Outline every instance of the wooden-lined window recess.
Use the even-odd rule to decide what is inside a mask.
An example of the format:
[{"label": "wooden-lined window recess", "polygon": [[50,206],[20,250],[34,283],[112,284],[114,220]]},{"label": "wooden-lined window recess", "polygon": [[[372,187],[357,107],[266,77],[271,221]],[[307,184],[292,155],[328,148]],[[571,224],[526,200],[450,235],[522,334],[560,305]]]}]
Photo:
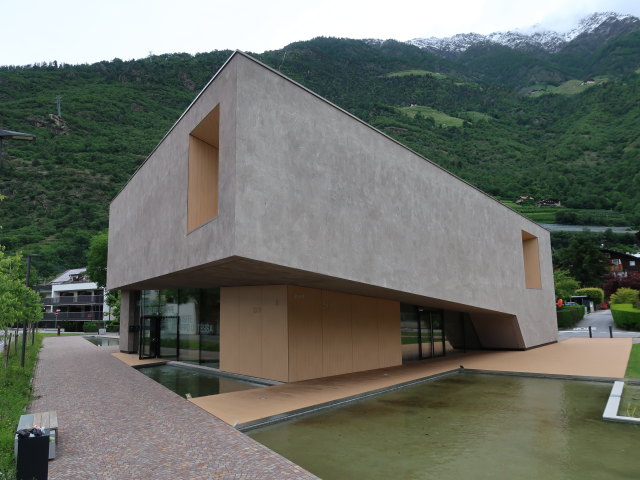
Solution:
[{"label": "wooden-lined window recess", "polygon": [[525,283],[526,288],[538,289],[542,288],[541,279],[538,238],[528,232],[522,231],[522,243],[524,263]]},{"label": "wooden-lined window recess", "polygon": [[187,229],[188,233],[216,217],[218,212],[219,174],[219,104],[193,129],[189,136],[188,181]]}]

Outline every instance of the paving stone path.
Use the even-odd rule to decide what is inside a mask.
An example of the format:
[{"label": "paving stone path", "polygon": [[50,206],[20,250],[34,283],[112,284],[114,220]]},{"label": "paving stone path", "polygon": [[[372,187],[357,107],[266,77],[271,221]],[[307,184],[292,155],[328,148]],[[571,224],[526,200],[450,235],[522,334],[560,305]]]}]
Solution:
[{"label": "paving stone path", "polygon": [[35,399],[29,412],[57,410],[59,426],[59,440],[56,459],[49,462],[49,479],[155,480],[200,479],[313,479],[318,478],[260,444],[111,356],[117,347],[98,347],[80,337],[46,337],[39,359],[34,380]]}]

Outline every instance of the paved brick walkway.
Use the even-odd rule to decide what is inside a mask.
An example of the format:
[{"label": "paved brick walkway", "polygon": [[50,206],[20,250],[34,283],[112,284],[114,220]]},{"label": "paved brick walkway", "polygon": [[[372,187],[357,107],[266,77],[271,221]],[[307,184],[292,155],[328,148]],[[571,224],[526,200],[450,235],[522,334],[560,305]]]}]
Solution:
[{"label": "paved brick walkway", "polygon": [[34,384],[36,399],[31,407],[30,412],[57,410],[59,425],[59,440],[57,458],[49,463],[49,479],[155,480],[202,479],[312,479],[316,477],[246,436],[113,357],[117,347],[98,347],[80,337],[46,337],[39,359]]}]

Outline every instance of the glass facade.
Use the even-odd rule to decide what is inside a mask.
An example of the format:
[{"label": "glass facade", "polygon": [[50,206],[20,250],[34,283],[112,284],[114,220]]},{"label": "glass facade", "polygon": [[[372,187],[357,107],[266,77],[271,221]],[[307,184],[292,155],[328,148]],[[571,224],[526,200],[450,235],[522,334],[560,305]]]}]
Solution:
[{"label": "glass facade", "polygon": [[477,348],[478,344],[474,329],[467,315],[460,312],[449,311],[408,304],[401,304],[401,331],[402,353],[403,362],[408,361],[438,357],[457,351],[463,351],[469,348]]},{"label": "glass facade", "polygon": [[219,367],[219,354],[220,296],[218,287],[213,289],[184,289],[142,290],[140,296],[140,358],[160,357],[187,362]]}]

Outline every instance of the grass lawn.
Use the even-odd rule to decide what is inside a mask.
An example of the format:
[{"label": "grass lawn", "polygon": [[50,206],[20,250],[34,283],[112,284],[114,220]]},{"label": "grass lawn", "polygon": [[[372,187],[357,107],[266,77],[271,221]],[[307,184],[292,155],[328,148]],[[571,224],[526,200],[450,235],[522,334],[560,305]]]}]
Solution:
[{"label": "grass lawn", "polygon": [[15,461],[13,456],[14,440],[14,435],[20,415],[24,414],[32,398],[31,380],[33,376],[38,354],[42,344],[42,335],[37,333],[34,345],[31,345],[31,335],[28,336],[24,368],[20,367],[21,351],[22,343],[18,344],[17,353],[12,343],[8,367],[4,369],[0,363],[0,478],[9,480],[15,478]]},{"label": "grass lawn", "polygon": [[593,86],[599,85],[608,81],[608,78],[604,76],[599,76],[594,78],[588,83],[581,80],[574,79],[566,81],[558,86],[548,85],[535,85],[528,88],[530,96],[538,96],[550,93],[568,95],[574,95],[580,93]]},{"label": "grass lawn", "polygon": [[461,127],[463,124],[463,120],[459,118],[450,116],[445,113],[426,106],[417,105],[412,107],[402,107],[398,109],[406,115],[413,118],[419,113],[424,117],[432,117],[436,124],[448,127]]},{"label": "grass lawn", "polygon": [[385,76],[390,77],[401,77],[413,75],[418,76],[432,76],[438,78],[446,78],[445,74],[424,70],[416,69],[408,70],[390,73]]},{"label": "grass lawn", "polygon": [[640,378],[640,344],[633,344],[626,372],[625,377],[630,378]]}]

